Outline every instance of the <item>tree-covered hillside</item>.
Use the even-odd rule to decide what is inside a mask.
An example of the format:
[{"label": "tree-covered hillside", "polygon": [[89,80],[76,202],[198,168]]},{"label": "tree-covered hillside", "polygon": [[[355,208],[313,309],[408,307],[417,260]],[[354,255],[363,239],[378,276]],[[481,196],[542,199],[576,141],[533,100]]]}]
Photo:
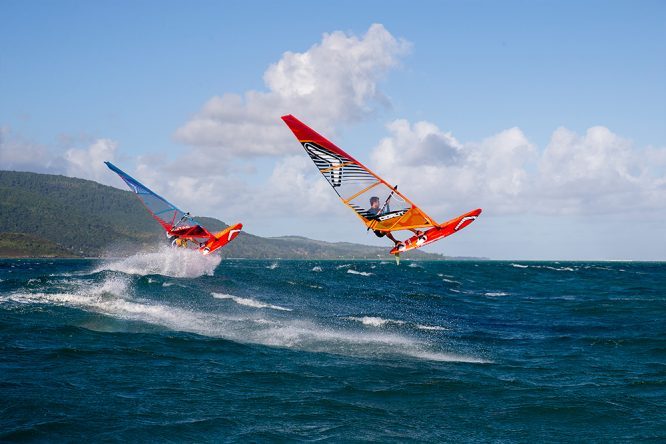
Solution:
[{"label": "tree-covered hillside", "polygon": [[[21,172],[0,171],[0,233],[21,233],[47,240],[75,256],[95,256],[103,254],[105,249],[114,242],[128,243],[141,245],[153,242],[161,235],[161,229],[129,191],[124,191],[90,181],[61,176]],[[27,252],[38,255],[43,252],[31,249]],[[16,238],[15,248],[20,248],[20,238]],[[7,242],[11,237],[5,234],[4,238]]]}]

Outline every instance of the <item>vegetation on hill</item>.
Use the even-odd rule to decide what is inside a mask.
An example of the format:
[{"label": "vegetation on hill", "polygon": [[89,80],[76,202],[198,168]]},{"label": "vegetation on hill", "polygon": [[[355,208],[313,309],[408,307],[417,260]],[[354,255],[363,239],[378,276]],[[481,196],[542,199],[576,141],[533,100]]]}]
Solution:
[{"label": "vegetation on hill", "polygon": [[[145,210],[139,201],[132,196],[130,192],[117,189],[90,181],[62,176],[20,172],[0,171],[0,233],[21,233],[46,240],[68,252],[71,256],[97,256],[103,254],[106,247],[114,242],[132,243],[142,245],[152,243],[161,233],[161,229]],[[45,252],[39,249],[33,250],[35,255],[41,255]]]}]

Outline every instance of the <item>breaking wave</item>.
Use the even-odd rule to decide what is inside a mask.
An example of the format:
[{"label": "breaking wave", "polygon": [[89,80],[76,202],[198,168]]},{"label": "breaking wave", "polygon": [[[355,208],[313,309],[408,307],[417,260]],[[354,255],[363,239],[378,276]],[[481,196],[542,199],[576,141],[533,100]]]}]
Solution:
[{"label": "breaking wave", "polygon": [[386,319],[379,317],[367,316],[362,317],[347,317],[347,319],[359,322],[364,325],[376,327],[381,327],[388,324],[402,325],[405,324],[405,321]]},{"label": "breaking wave", "polygon": [[370,276],[374,273],[368,272],[362,272],[351,269],[348,269],[347,272],[348,274],[352,274],[364,276]]},{"label": "breaking wave", "polygon": [[439,326],[433,326],[429,325],[417,324],[416,326],[418,329],[432,331],[442,331],[449,330],[449,329]]},{"label": "breaking wave", "polygon": [[[103,314],[114,319],[146,323],[158,327],[245,343],[362,357],[388,358],[400,355],[423,360],[473,363],[487,363],[491,361],[471,356],[466,356],[434,350],[432,345],[417,338],[391,332],[348,329],[295,315],[290,309],[249,298],[245,298],[219,293],[211,294],[218,299],[228,299],[237,304],[254,308],[266,308],[286,313],[278,317],[273,317],[270,311],[244,313],[219,307],[214,309],[194,308],[190,306],[179,306],[151,299],[136,297],[131,276],[102,274],[93,277],[101,281],[91,283],[90,279],[70,279],[67,287],[51,293],[54,287],[37,288],[32,291],[19,291],[0,296],[0,303],[27,304],[42,304],[76,308],[93,313]],[[401,321],[370,317],[356,319],[365,325],[405,324]],[[110,331],[104,322],[95,321],[95,323],[82,323],[81,327],[104,331]],[[121,328],[114,324],[113,329]]]},{"label": "breaking wave", "polygon": [[545,265],[525,265],[513,263],[509,264],[515,268],[519,268],[524,269],[528,268],[539,269],[546,269],[556,271],[570,271],[572,272],[577,270],[572,267],[565,266],[559,267],[557,267]]},{"label": "breaking wave", "polygon": [[262,302],[254,299],[248,298],[243,298],[231,295],[218,293],[212,293],[212,296],[217,299],[224,299],[231,300],[237,304],[251,307],[256,308],[268,308],[276,310],[287,311],[292,311],[292,309],[287,308]]}]

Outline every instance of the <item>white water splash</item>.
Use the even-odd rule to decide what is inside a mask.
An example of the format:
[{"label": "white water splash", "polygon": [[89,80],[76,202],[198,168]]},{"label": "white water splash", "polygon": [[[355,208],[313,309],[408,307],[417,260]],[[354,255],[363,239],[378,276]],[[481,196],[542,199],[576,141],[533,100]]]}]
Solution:
[{"label": "white water splash", "polygon": [[278,266],[279,266],[277,262],[273,262],[273,263],[265,268],[272,270],[278,268]]},{"label": "white water splash", "polygon": [[318,266],[314,266],[316,267],[313,267],[311,271],[314,272],[323,272],[322,267]]},{"label": "white water splash", "polygon": [[283,307],[262,302],[254,299],[248,298],[243,298],[227,294],[217,293],[211,293],[214,298],[218,299],[222,299],[231,300],[237,304],[251,307],[256,308],[268,308],[276,310],[287,311],[292,311],[291,309]]},{"label": "white water splash", "polygon": [[449,330],[449,329],[439,326],[434,326],[421,324],[417,324],[416,326],[418,329],[432,331],[442,331]]},{"label": "white water splash", "polygon": [[347,317],[347,319],[355,321],[360,322],[364,325],[376,327],[381,327],[388,324],[402,325],[405,324],[405,321],[388,319],[384,319],[380,317],[365,316],[363,317]]},{"label": "white water splash", "polygon": [[568,271],[573,272],[577,270],[573,268],[565,266],[561,267],[555,267],[544,265],[526,265],[511,263],[510,265],[516,268],[524,268],[545,269],[557,271]]},{"label": "white water splash", "polygon": [[153,251],[141,252],[120,260],[106,262],[95,270],[95,272],[107,270],[139,275],[159,274],[163,276],[192,278],[205,275],[212,276],[214,271],[221,261],[221,257],[217,254],[203,255],[197,251],[183,248],[173,248],[166,246],[161,246]]},{"label": "white water splash", "polygon": [[368,272],[360,272],[352,269],[348,269],[347,272],[348,274],[352,274],[364,276],[370,276],[374,273]]}]

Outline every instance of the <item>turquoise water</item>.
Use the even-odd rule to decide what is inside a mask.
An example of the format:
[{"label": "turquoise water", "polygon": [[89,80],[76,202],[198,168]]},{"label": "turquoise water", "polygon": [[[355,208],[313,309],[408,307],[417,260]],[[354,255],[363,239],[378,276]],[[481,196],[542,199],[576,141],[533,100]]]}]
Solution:
[{"label": "turquoise water", "polygon": [[0,440],[256,441],[376,441],[411,442],[496,440],[503,441],[623,441],[666,438],[666,263],[499,262],[404,262],[398,267],[392,262],[223,260],[164,249],[121,260],[0,260]]}]

